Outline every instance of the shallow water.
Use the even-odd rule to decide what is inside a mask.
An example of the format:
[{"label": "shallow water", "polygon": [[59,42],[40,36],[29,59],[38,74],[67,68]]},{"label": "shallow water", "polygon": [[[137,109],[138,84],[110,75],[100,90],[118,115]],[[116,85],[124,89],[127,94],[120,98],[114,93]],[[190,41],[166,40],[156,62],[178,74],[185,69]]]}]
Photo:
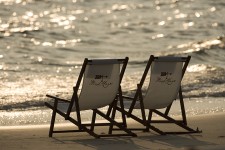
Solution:
[{"label": "shallow water", "polygon": [[[225,45],[224,26],[225,2],[222,0],[213,1],[209,0],[157,0],[153,1],[135,0],[127,0],[123,1],[113,0],[104,1],[94,0],[65,0],[49,1],[45,0],[41,1],[29,0],[0,0],[0,41],[1,39],[0,51],[0,118],[18,118],[18,119],[0,122],[0,125],[19,124],[34,124],[45,123],[49,118],[42,118],[43,115],[38,116],[37,114],[49,113],[44,106],[44,101],[50,101],[45,96],[46,93],[60,96],[65,98],[69,98],[81,67],[84,58],[121,58],[129,56],[130,60],[125,74],[122,86],[125,93],[129,95],[133,95],[133,91],[141,76],[146,62],[151,54],[159,56],[165,56],[169,55],[184,56],[190,55],[192,58],[186,74],[183,81],[183,89],[185,98],[204,100],[206,97],[223,99],[225,95],[225,66],[224,62],[225,58]],[[20,119],[24,114],[26,114],[23,121]],[[33,114],[36,114],[37,119],[33,119]],[[191,111],[195,112],[197,108]],[[224,108],[219,110],[224,111]]]}]

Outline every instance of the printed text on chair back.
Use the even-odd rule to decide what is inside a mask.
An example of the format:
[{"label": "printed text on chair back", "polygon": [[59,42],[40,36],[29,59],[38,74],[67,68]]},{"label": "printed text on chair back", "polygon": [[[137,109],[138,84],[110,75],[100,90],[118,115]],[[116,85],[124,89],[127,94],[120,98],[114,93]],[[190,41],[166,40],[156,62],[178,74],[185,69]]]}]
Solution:
[{"label": "printed text on chair back", "polygon": [[115,98],[119,88],[120,80],[120,65],[117,60],[112,59],[108,60],[104,60],[91,60],[93,61],[87,64],[86,70],[84,74],[83,83],[81,91],[79,98],[79,105],[81,110],[92,109],[103,107],[111,103],[114,99]]},{"label": "printed text on chair back", "polygon": [[182,72],[183,62],[169,61],[154,61],[152,64],[150,74],[150,81],[149,86],[146,93],[144,97],[144,107],[147,109],[159,109],[167,107],[173,100],[177,97],[181,82],[182,76]]}]

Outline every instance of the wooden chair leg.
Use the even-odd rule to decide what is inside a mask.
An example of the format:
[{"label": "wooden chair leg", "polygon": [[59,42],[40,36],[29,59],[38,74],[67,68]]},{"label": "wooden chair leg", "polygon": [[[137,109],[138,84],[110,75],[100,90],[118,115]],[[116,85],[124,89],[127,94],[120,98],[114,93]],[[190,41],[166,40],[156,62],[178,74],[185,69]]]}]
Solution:
[{"label": "wooden chair leg", "polygon": [[171,109],[172,103],[166,108],[166,110],[164,114],[168,116],[170,109]]},{"label": "wooden chair leg", "polygon": [[49,137],[52,137],[53,133],[55,120],[56,116],[56,112],[58,104],[58,100],[56,99],[55,98],[54,106],[52,110],[53,110],[52,115],[50,127],[49,133]]},{"label": "wooden chair leg", "polygon": [[[123,126],[126,127],[127,127],[126,116],[124,112],[121,112],[122,120]],[[123,100],[120,100],[120,105],[121,109],[125,110],[124,109],[124,105]]]},{"label": "wooden chair leg", "polygon": [[54,126],[56,114],[56,110],[53,110],[52,115],[50,127],[49,133],[49,137],[52,137],[53,133]]},{"label": "wooden chair leg", "polygon": [[182,116],[183,122],[186,126],[187,124],[187,122],[185,108],[183,99],[182,90],[180,87],[179,93],[180,103]]},{"label": "wooden chair leg", "polygon": [[96,118],[96,110],[93,110],[92,120],[91,125],[91,126],[90,130],[93,131],[94,131],[95,122]]},{"label": "wooden chair leg", "polygon": [[[100,111],[98,110],[96,110],[98,114],[107,120],[112,124],[116,126],[121,130],[122,130],[128,134],[116,134],[112,135],[114,134],[110,135],[104,135],[107,136],[131,136],[136,137],[137,135],[129,130],[125,127],[121,125],[113,119],[109,117]],[[102,135],[100,136],[105,136],[103,135]]]},{"label": "wooden chair leg", "polygon": [[144,131],[149,132],[150,130],[150,124],[152,117],[152,112],[153,111],[149,110],[148,118],[146,128],[146,130]]},{"label": "wooden chair leg", "polygon": [[[107,116],[109,117],[112,111],[114,105],[114,101],[113,103],[109,105],[109,107],[107,111]],[[117,103],[117,100],[116,101]]]},{"label": "wooden chair leg", "polygon": [[[115,105],[112,109],[112,115],[111,117],[114,121],[116,113],[116,110]],[[110,124],[108,134],[112,134],[113,126],[113,124]]]}]

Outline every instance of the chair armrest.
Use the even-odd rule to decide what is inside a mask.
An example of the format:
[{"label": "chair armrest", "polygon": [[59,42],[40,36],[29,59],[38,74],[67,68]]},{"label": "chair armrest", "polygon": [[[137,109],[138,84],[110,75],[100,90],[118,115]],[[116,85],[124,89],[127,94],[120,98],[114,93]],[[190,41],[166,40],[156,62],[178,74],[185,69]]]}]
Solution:
[{"label": "chair armrest", "polygon": [[54,98],[53,99],[61,101],[70,103],[70,101],[63,99],[50,95],[47,94],[46,96],[50,98]]}]

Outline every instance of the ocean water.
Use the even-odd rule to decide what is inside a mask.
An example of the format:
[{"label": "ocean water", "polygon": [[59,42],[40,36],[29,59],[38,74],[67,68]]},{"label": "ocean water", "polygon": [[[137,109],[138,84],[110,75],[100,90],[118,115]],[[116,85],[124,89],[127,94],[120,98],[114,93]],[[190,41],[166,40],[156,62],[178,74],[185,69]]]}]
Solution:
[{"label": "ocean water", "polygon": [[[44,105],[44,101],[50,101],[45,95],[50,94],[69,99],[72,92],[72,88],[75,83],[84,58],[123,58],[127,56],[130,58],[129,62],[122,85],[124,93],[129,95],[133,95],[136,85],[139,81],[144,69],[146,62],[150,55],[163,56],[185,56],[190,55],[192,58],[183,81],[183,89],[188,115],[195,115],[222,112],[225,112],[225,34],[225,24],[224,20],[225,8],[225,0],[154,0],[150,1],[144,0],[56,0],[52,1],[48,0],[0,0],[0,96],[0,126],[18,125],[41,124],[49,123],[51,112]],[[173,114],[178,116],[179,110],[177,105]],[[90,112],[82,112],[87,114],[85,120],[90,120],[89,116]],[[58,122],[64,122],[59,117]]]}]

